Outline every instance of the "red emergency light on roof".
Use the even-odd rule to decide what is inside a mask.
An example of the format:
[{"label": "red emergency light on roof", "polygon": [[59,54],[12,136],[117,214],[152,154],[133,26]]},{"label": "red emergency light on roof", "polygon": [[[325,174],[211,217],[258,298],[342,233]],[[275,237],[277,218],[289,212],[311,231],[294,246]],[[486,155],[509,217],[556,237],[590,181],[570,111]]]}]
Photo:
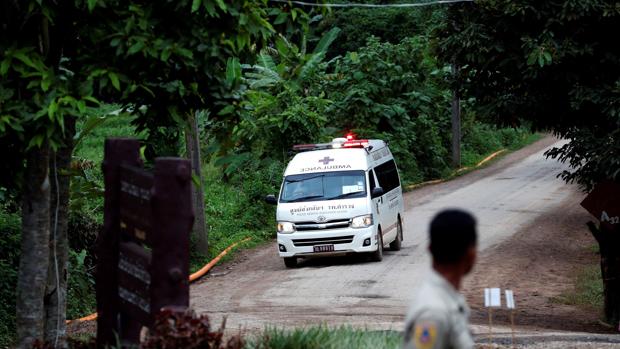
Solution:
[{"label": "red emergency light on roof", "polygon": [[347,148],[364,148],[368,146],[369,145],[369,141],[367,140],[348,140],[342,144],[342,147]]},{"label": "red emergency light on roof", "polygon": [[373,149],[369,145],[369,140],[365,139],[361,140],[356,140],[354,134],[347,134],[345,138],[335,138],[331,143],[311,144],[301,144],[293,146],[293,150],[298,152],[326,149],[351,148],[367,148],[367,150]]}]

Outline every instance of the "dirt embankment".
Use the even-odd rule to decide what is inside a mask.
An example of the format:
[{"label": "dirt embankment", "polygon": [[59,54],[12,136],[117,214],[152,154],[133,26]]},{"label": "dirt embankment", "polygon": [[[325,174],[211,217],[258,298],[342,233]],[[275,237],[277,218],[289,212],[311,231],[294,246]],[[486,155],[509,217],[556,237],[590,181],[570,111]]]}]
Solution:
[{"label": "dirt embankment", "polygon": [[[483,309],[483,291],[485,287],[497,287],[514,290],[517,309],[515,316],[517,326],[540,330],[551,330],[597,332],[613,332],[610,328],[603,326],[599,320],[602,318],[601,310],[589,306],[564,304],[561,300],[565,294],[574,292],[575,279],[584,269],[599,262],[599,256],[592,247],[597,244],[584,224],[592,218],[579,204],[584,195],[575,192],[571,199],[536,219],[524,229],[499,245],[481,253],[476,269],[464,284],[465,295],[472,308],[472,322],[480,324],[488,324],[488,315]],[[494,310],[494,324],[510,326],[509,314],[507,310]]]}]

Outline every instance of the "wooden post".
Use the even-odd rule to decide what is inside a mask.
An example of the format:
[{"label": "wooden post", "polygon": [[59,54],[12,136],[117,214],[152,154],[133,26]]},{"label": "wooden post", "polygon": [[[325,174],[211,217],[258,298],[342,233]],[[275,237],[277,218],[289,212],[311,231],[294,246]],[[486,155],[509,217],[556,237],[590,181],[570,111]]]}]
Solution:
[{"label": "wooden post", "polygon": [[515,348],[515,337],[514,318],[514,311],[512,308],[510,313],[511,329],[511,340],[513,349]]},{"label": "wooden post", "polygon": [[206,224],[204,201],[204,192],[202,188],[203,180],[202,181],[201,170],[200,141],[198,126],[198,121],[195,114],[188,115],[189,128],[185,131],[186,139],[186,144],[187,156],[191,162],[192,173],[198,180],[200,185],[196,185],[192,180],[192,192],[191,190],[195,219],[193,229],[193,233],[197,246],[198,251],[204,254],[208,254],[208,228]]},{"label": "wooden post", "polygon": [[153,217],[153,242],[151,272],[151,309],[154,315],[166,306],[189,306],[189,239],[194,217],[192,210],[191,193],[191,165],[188,160],[175,158],[157,158],[155,162],[155,172],[154,187],[152,199]]},{"label": "wooden post", "polygon": [[98,238],[98,258],[96,282],[98,321],[97,326],[97,347],[131,347],[139,345],[141,328],[151,326],[160,310],[166,306],[189,307],[189,239],[194,218],[191,197],[191,166],[188,160],[176,158],[156,158],[154,175],[140,167],[139,144],[136,140],[120,139],[110,139],[105,142],[104,176],[105,187],[104,214],[104,229]]},{"label": "wooden post", "polygon": [[[457,169],[461,166],[461,118],[460,103],[458,91],[457,87],[453,87],[452,110],[452,148],[451,146],[452,154],[452,166]],[[456,78],[458,71],[458,69],[455,64],[451,65],[453,77]]]},{"label": "wooden post", "polygon": [[139,166],[141,162],[139,155],[139,141],[132,139],[106,139],[104,147],[104,154],[103,169],[105,190],[104,195],[104,220],[103,229],[97,237],[97,263],[95,279],[96,299],[98,317],[97,322],[97,343],[98,347],[116,346],[120,327],[119,323],[118,280],[118,262],[120,227],[120,166],[123,164]]},{"label": "wooden post", "polygon": [[492,309],[494,308],[490,307],[488,308],[489,312],[488,311],[489,319],[489,348],[492,348]]}]

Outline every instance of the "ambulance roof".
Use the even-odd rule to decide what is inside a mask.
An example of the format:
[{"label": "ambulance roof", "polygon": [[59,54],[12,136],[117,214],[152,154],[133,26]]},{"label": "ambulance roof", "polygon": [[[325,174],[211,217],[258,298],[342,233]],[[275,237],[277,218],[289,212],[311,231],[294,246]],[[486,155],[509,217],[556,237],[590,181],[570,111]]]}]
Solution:
[{"label": "ambulance roof", "polygon": [[284,174],[285,176],[299,174],[340,171],[361,170],[367,170],[376,163],[378,164],[386,161],[386,158],[391,158],[391,154],[385,142],[381,140],[368,140],[368,145],[364,147],[346,148],[348,147],[338,147],[330,149],[325,149],[306,151],[296,154],[293,159],[289,162]]}]

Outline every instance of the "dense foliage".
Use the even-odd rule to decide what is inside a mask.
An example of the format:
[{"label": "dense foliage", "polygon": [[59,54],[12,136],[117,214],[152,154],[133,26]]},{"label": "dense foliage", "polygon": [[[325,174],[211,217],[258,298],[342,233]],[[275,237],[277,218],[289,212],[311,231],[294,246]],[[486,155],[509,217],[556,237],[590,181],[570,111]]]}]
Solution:
[{"label": "dense foliage", "polygon": [[[324,17],[265,1],[218,1],[204,0],[143,3],[88,0],[61,3],[35,0],[22,3],[10,2],[1,5],[0,62],[0,145],[10,154],[1,167],[0,198],[13,204],[0,207],[0,269],[6,280],[0,292],[0,344],[9,343],[13,328],[15,283],[20,234],[18,202],[24,153],[29,149],[62,146],[67,139],[73,139],[76,147],[71,166],[61,175],[72,175],[70,212],[68,220],[69,251],[68,317],[76,317],[93,311],[93,244],[101,223],[102,187],[101,164],[104,138],[111,136],[138,136],[146,144],[146,158],[166,154],[183,155],[184,118],[191,112],[197,115],[201,131],[205,171],[205,208],[210,228],[210,256],[192,253],[194,268],[232,243],[251,236],[255,244],[272,238],[274,209],[261,201],[265,194],[277,192],[292,144],[330,140],[351,131],[364,138],[380,138],[389,141],[406,184],[449,175],[450,72],[447,65],[433,57],[429,33],[443,18],[443,10],[410,10],[392,9],[381,13],[355,10],[327,13]],[[521,145],[528,137],[526,129],[500,128],[481,122],[475,99],[464,103],[463,148],[464,165],[470,165],[496,149]],[[43,51],[38,42],[42,26],[49,29],[49,37],[42,37]],[[17,35],[8,34],[21,23],[25,29]],[[77,119],[75,130],[67,125]]]},{"label": "dense foliage", "polygon": [[[333,28],[319,40],[313,52],[307,53],[289,41],[280,38],[275,49],[265,50],[260,54],[256,64],[244,66],[244,78],[241,84],[242,102],[239,108],[241,118],[232,135],[235,146],[227,156],[219,159],[218,163],[227,164],[229,174],[245,165],[266,159],[284,164],[291,156],[290,151],[293,144],[325,141],[352,132],[363,138],[377,138],[387,140],[398,161],[405,182],[413,182],[440,177],[451,171],[449,163],[451,94],[449,88],[450,68],[440,63],[430,55],[428,36],[407,37],[395,45],[372,37],[358,50],[327,60],[326,57],[332,46],[343,39],[340,28]],[[471,103],[466,103],[463,133],[463,150],[468,156],[479,155],[520,142],[528,131],[505,129],[506,137],[493,137],[497,130],[492,126],[481,127]],[[487,139],[480,139],[479,133],[486,131]]]},{"label": "dense foliage", "polygon": [[[329,14],[316,28],[319,33],[334,27],[342,28],[342,36],[331,48],[328,53],[329,58],[340,55],[344,56],[348,52],[360,50],[370,37],[376,37],[381,41],[396,44],[406,38],[427,35],[438,22],[443,11],[442,7],[423,7],[418,9],[384,8],[379,10],[371,8],[344,8],[336,10]],[[385,3],[385,1],[366,0],[365,3]],[[390,1],[394,3],[399,1]]]},{"label": "dense foliage", "polygon": [[457,63],[461,67],[460,82],[463,95],[474,97],[485,114],[504,124],[514,124],[523,119],[530,120],[536,128],[551,128],[560,136],[570,139],[571,143],[548,154],[569,162],[574,170],[563,174],[566,180],[578,182],[586,187],[607,178],[620,179],[620,107],[620,47],[615,36],[609,34],[616,32],[620,18],[620,9],[616,1],[582,0],[568,0],[555,2],[499,0],[461,4],[450,7],[439,36],[439,53],[445,61]]},{"label": "dense foliage", "polygon": [[[69,177],[78,166],[71,166],[76,119],[84,118],[91,110],[101,106],[101,101],[118,103],[123,110],[136,115],[134,121],[139,131],[147,130],[147,156],[177,154],[175,142],[185,129],[184,120],[196,111],[210,108],[224,125],[235,125],[234,114],[220,113],[224,104],[232,104],[235,96],[230,94],[238,58],[249,59],[280,28],[294,36],[298,28],[304,28],[309,16],[305,12],[266,1],[187,0],[171,2],[143,2],[80,0],[60,2],[32,0],[3,2],[0,9],[0,146],[10,150],[0,168],[0,187],[22,203],[21,254],[16,295],[18,346],[27,347],[37,340],[63,340],[65,304],[66,276],[70,258],[83,268],[87,257],[80,250],[70,256],[66,231],[69,218]],[[53,270],[63,277],[47,278]],[[87,284],[77,285],[71,289],[88,289]],[[52,293],[58,296],[51,301],[43,302]],[[226,133],[216,139],[227,140]],[[60,316],[45,316],[53,312]]]}]

